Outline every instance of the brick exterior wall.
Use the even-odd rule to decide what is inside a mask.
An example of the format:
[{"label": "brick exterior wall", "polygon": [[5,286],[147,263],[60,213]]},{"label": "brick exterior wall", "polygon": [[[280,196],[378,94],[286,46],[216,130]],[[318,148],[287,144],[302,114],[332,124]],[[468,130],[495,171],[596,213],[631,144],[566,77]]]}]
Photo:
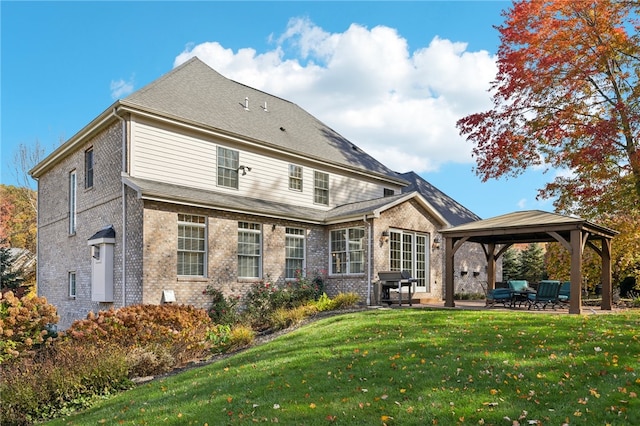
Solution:
[{"label": "brick exterior wall", "polygon": [[[285,230],[287,226],[306,229],[306,269],[310,274],[326,269],[326,261],[328,254],[325,229],[321,226],[219,211],[173,205],[156,202],[146,202],[144,210],[143,266],[143,303],[161,303],[163,290],[174,290],[177,302],[207,308],[210,303],[210,298],[202,293],[210,284],[227,296],[236,295],[244,295],[253,285],[264,279],[276,284],[284,284],[285,245]],[[207,253],[207,273],[205,277],[178,277],[177,272],[177,259],[178,213],[206,216],[208,249]],[[239,221],[260,223],[262,230],[262,259],[263,275],[262,279],[246,279],[237,277],[238,263],[237,238]]]},{"label": "brick exterior wall", "polygon": [[[38,293],[57,307],[60,317],[59,327],[66,328],[75,320],[86,317],[87,313],[121,305],[122,295],[121,287],[122,265],[118,261],[122,256],[121,248],[122,224],[122,189],[120,177],[122,132],[120,122],[101,131],[80,148],[66,157],[39,179],[38,186],[38,245]],[[114,293],[115,303],[91,303],[91,251],[86,241],[94,234],[107,225],[113,225],[116,233],[114,276]],[[69,236],[69,173],[75,170],[77,178],[77,224],[75,234]],[[85,190],[85,151],[93,147],[94,157],[94,186]],[[76,272],[76,298],[69,297],[68,272]]]}]

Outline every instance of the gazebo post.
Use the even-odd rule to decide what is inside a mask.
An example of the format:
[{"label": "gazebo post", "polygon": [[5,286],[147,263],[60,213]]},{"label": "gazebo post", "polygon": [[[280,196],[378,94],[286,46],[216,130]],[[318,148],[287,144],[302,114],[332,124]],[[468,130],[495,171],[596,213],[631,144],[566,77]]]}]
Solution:
[{"label": "gazebo post", "polygon": [[496,264],[495,247],[495,243],[489,243],[487,251],[487,291],[495,289],[496,277]]},{"label": "gazebo post", "polygon": [[611,263],[611,240],[607,238],[602,238],[601,263],[602,261],[601,272],[602,295],[601,304],[601,310],[612,310],[612,286]]},{"label": "gazebo post", "polygon": [[455,307],[454,296],[454,258],[455,254],[453,248],[453,238],[445,238],[445,303],[444,307]]},{"label": "gazebo post", "polygon": [[570,278],[571,282],[570,289],[569,314],[580,314],[582,301],[581,302],[582,292],[581,286],[582,282],[582,233],[580,229],[571,230],[570,236],[571,252],[571,265]]}]

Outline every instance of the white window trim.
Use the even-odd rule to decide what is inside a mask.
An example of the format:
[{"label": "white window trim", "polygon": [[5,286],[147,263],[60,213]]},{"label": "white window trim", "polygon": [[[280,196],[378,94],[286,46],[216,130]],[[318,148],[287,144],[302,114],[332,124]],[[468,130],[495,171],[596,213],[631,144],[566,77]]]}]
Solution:
[{"label": "white window trim", "polygon": [[[289,177],[288,181],[288,185],[289,190],[298,192],[302,192],[304,187],[303,176],[304,170],[303,172],[303,167],[295,164],[289,164],[288,168],[289,172],[288,177]],[[299,182],[299,188],[292,186],[292,182]],[[295,171],[299,171],[299,175],[293,172]]]},{"label": "white window trim", "polygon": [[[207,217],[202,215],[182,214],[178,214],[177,225],[179,230],[180,225],[200,228],[204,228],[204,247],[202,251],[198,250],[188,250],[178,248],[178,243],[176,240],[176,255],[181,252],[202,253],[203,259],[203,269],[202,274],[184,275],[186,274],[178,274],[176,263],[176,273],[178,277],[198,278],[207,277],[207,273],[208,269],[207,265],[208,251],[208,240]],[[197,218],[204,220],[201,222],[195,222],[187,220],[180,220],[181,216],[185,218]]]},{"label": "white window trim", "polygon": [[[314,204],[323,205],[328,206],[330,201],[330,177],[329,173],[319,171],[315,170],[314,173],[314,181],[313,186],[314,184],[313,200]],[[318,190],[326,192],[326,202],[321,202],[317,200],[316,193]],[[323,177],[323,183],[324,181],[326,176],[326,188],[318,186],[317,183],[319,175]]]},{"label": "white window trim", "polygon": [[69,225],[68,229],[69,235],[75,235],[77,227],[77,174],[75,169],[69,173],[68,183],[69,185],[69,207],[68,205],[69,213]]},{"label": "white window trim", "polygon": [[68,292],[69,298],[74,299],[77,297],[77,275],[75,271],[69,271],[68,274]]},{"label": "white window trim", "polygon": [[[235,189],[239,189],[239,178],[238,169],[240,162],[240,154],[238,150],[233,149],[222,146],[217,146],[216,151],[216,185],[223,188]],[[232,152],[235,152],[237,158],[235,162],[236,164],[230,167],[225,166],[220,164],[221,150]],[[220,183],[220,169],[227,170],[235,174],[235,186],[231,186]]]},{"label": "white window trim", "polygon": [[[286,227],[285,232],[285,250],[288,248],[287,243],[287,238],[302,240],[302,244],[303,252],[301,260],[302,260],[302,265],[300,269],[300,275],[305,276],[306,265],[307,257],[306,234],[305,229],[301,228],[290,227]],[[287,273],[286,266],[286,261],[289,259],[294,259],[298,260],[301,258],[288,258],[285,251],[285,280],[293,280],[298,277],[286,277]],[[286,232],[290,230],[295,230],[296,232],[300,232],[300,234],[295,233],[297,234]]]},{"label": "white window trim", "polygon": [[[238,279],[245,280],[252,280],[261,279],[263,275],[263,239],[262,226],[260,223],[245,221],[238,221],[238,236],[242,232],[255,234],[259,235],[258,246],[259,251],[258,255],[251,255],[241,254],[239,248],[237,257],[238,265],[237,271]],[[257,276],[244,276],[240,274],[240,257],[246,257],[258,258],[258,267]],[[240,224],[246,224],[250,226],[249,228],[241,228]],[[238,237],[238,244],[240,244],[240,241]]]},{"label": "white window trim", "polygon": [[[329,274],[335,276],[344,276],[342,275],[356,276],[364,274],[366,270],[366,260],[365,256],[366,252],[366,245],[364,242],[361,249],[356,251],[361,251],[363,254],[363,267],[361,272],[351,272],[351,253],[357,250],[350,250],[351,243],[349,239],[349,234],[351,230],[356,230],[363,231],[363,238],[366,238],[366,231],[364,227],[356,226],[345,228],[333,229],[330,231],[329,242]],[[332,250],[333,237],[334,233],[341,231],[345,233],[345,245],[346,243],[345,252],[346,253],[345,260],[345,272],[337,272],[333,270],[334,266],[333,257],[334,253]]]}]

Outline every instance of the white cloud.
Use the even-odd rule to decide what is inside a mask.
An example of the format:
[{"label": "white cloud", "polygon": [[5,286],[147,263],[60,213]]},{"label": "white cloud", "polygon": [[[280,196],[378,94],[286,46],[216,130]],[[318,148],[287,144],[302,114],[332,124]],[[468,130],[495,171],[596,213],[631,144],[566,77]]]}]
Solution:
[{"label": "white cloud", "polygon": [[328,33],[306,18],[293,18],[282,35],[275,37],[275,49],[260,53],[248,47],[235,52],[214,41],[187,47],[174,61],[176,67],[195,55],[226,77],[295,102],[394,170],[423,172],[436,171],[440,165],[448,162],[472,163],[471,152],[472,145],[459,136],[455,122],[465,115],[490,108],[489,84],[496,74],[495,58],[485,51],[468,52],[466,43],[454,42],[436,37],[426,46],[410,53],[407,41],[393,28],[379,26],[369,29],[354,23],[342,33]]},{"label": "white cloud", "polygon": [[124,97],[128,95],[134,91],[134,78],[133,76],[127,81],[121,79],[116,81],[112,80],[110,84],[110,88],[111,94],[112,99],[119,99]]}]

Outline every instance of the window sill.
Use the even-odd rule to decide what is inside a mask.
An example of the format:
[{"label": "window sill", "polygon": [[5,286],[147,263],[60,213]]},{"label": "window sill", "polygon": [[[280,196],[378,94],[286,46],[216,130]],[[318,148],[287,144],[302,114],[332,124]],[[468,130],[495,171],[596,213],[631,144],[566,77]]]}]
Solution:
[{"label": "window sill", "polygon": [[177,279],[178,282],[207,282],[209,281],[208,277],[198,276],[178,276]]}]

